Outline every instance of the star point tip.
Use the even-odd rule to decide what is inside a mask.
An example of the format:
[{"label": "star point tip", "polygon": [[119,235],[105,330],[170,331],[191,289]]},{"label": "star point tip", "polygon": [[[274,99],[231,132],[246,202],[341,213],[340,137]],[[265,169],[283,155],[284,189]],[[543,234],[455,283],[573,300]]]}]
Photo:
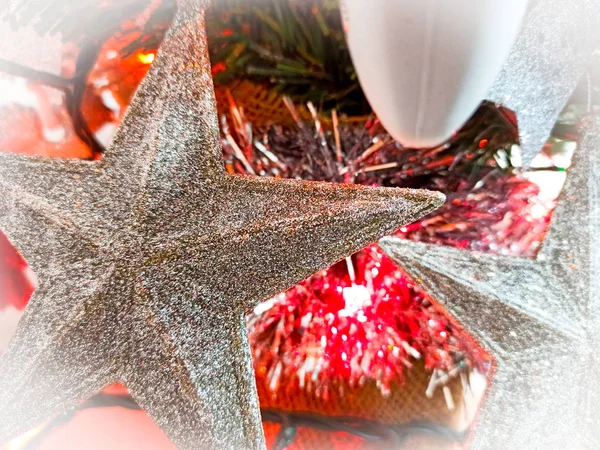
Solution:
[{"label": "star point tip", "polygon": [[[408,210],[412,210],[410,217],[411,219],[408,224],[418,220],[442,206],[446,202],[446,197],[442,192],[424,190],[410,189],[404,189],[392,188],[392,207],[399,215],[406,216]],[[406,225],[407,223],[402,224]]]},{"label": "star point tip", "polygon": [[439,208],[440,207],[446,202],[447,198],[445,194],[441,192],[437,191],[425,191],[426,195],[427,195],[431,198],[434,205]]}]

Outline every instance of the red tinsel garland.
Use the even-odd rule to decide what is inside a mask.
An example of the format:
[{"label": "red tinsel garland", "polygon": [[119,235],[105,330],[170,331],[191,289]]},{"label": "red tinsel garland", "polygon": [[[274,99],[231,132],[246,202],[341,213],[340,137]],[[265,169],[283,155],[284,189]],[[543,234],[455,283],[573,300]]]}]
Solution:
[{"label": "red tinsel garland", "polygon": [[469,344],[470,340],[458,340],[450,321],[431,303],[375,245],[356,254],[352,259],[356,274],[355,281],[351,280],[346,262],[341,262],[301,283],[287,292],[259,306],[249,320],[250,334],[257,372],[261,375],[265,374],[271,391],[277,391],[282,382],[291,383],[327,400],[329,389],[360,386],[369,380],[375,380],[382,394],[388,395],[392,380],[403,380],[404,371],[415,359],[424,358],[427,367],[450,372],[458,368],[467,369],[463,364],[482,361],[475,346]]}]

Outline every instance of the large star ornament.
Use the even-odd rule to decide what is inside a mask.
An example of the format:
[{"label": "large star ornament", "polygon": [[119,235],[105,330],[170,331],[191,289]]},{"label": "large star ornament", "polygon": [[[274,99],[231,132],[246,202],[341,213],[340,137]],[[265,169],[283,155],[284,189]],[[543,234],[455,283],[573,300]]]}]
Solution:
[{"label": "large star ornament", "polygon": [[572,169],[553,215],[548,233],[536,259],[526,259],[472,252],[386,237],[380,241],[381,247],[454,316],[493,356],[496,364],[495,373],[472,437],[475,449],[595,449],[600,448],[600,318],[600,118],[593,118],[588,123],[574,158]]},{"label": "large star ornament", "polygon": [[0,358],[0,443],[77,404],[113,382],[121,381],[178,448],[260,448],[265,445],[243,315],[249,308],[406,223],[414,221],[443,203],[443,195],[425,191],[362,187],[234,176],[224,173],[203,18],[204,1],[181,1],[173,24],[150,71],[136,95],[111,148],[99,162],[45,160],[0,153],[0,226],[39,276],[39,285],[5,354]]}]

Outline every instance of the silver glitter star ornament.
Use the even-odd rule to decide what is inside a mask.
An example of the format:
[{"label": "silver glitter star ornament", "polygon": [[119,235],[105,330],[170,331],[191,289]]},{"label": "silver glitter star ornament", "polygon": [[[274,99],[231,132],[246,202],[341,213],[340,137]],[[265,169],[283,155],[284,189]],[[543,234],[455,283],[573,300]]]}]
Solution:
[{"label": "silver glitter star ornament", "polygon": [[[518,122],[523,166],[528,167],[546,142],[558,118],[585,72],[592,55],[593,44],[598,43],[592,37],[597,35],[597,30],[600,23],[599,16],[600,2],[596,0],[538,0],[526,17],[520,34],[510,55],[486,98],[516,112]],[[500,40],[502,32],[500,28],[497,32]]]},{"label": "silver glitter star ornament", "polygon": [[574,163],[556,208],[543,246],[535,260],[471,252],[387,237],[380,241],[381,248],[395,260],[460,322],[487,350],[495,359],[496,369],[473,435],[474,449],[600,449],[600,366],[598,355],[600,344],[600,166],[600,118],[594,118],[588,125],[574,157]]},{"label": "silver glitter star ornament", "polygon": [[250,351],[244,325],[244,312],[261,300],[272,296],[401,226],[423,216],[444,202],[441,194],[424,191],[364,187],[226,175],[223,168],[216,109],[204,29],[202,1],[181,1],[176,17],[147,76],[138,91],[109,152],[98,162],[47,160],[0,153],[0,226],[38,275],[40,282],[5,354],[0,358],[0,443],[25,432],[49,417],[67,410],[113,382],[122,382],[178,448],[262,448],[264,443]]}]

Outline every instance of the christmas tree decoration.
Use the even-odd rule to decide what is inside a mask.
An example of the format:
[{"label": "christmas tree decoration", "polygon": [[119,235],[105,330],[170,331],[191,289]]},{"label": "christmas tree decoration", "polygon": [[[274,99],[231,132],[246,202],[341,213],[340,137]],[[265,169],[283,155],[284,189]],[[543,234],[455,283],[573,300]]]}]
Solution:
[{"label": "christmas tree decoration", "polygon": [[[422,292],[415,290],[414,286],[380,250],[372,246],[354,255],[352,260],[341,262],[259,306],[248,317],[249,336],[258,377],[273,396],[290,391],[304,391],[306,395],[327,401],[332,393],[342,397],[346,389],[355,396],[358,389],[373,382],[383,397],[390,397],[392,384],[397,389],[405,381],[406,373],[422,360],[426,368],[448,381],[459,376],[465,380],[474,367],[485,373],[486,357],[471,340],[462,338],[459,332],[438,307],[432,304]],[[445,383],[433,383],[429,391],[419,393],[424,401],[426,396],[431,396],[435,388]]]},{"label": "christmas tree decoration", "polygon": [[[289,178],[334,181],[344,180],[367,185],[418,186],[443,191],[450,200],[428,218],[403,228],[401,232],[410,239],[523,256],[534,254],[539,244],[539,236],[545,231],[550,207],[539,200],[539,187],[523,178],[512,176],[497,163],[516,141],[516,134],[510,126],[500,127],[495,117],[500,112],[487,103],[448,146],[435,152],[401,148],[376,120],[365,124],[336,124],[333,129],[323,129],[317,115],[312,122],[299,121],[296,126],[283,129],[277,126],[261,131],[254,129],[234,100],[230,98],[230,112],[222,111],[222,142],[227,167],[231,172]],[[260,305],[248,317],[249,337],[259,384],[271,396],[285,397],[288,392],[325,402],[333,395],[362,388],[367,383],[376,383],[381,394],[388,397],[393,389],[403,389],[401,385],[417,360],[425,361],[425,367],[447,381],[461,373],[465,376],[474,366],[484,373],[487,359],[441,311],[374,247],[368,247],[355,254],[352,259],[341,262]],[[298,112],[290,105],[292,117]]]},{"label": "christmas tree decoration", "polygon": [[248,309],[388,233],[426,214],[442,204],[443,194],[407,189],[376,188],[228,175],[224,170],[203,18],[206,1],[183,1],[149,72],[139,88],[109,151],[98,161],[47,160],[8,154],[0,154],[0,227],[38,275],[39,283],[11,342],[0,360],[0,442],[25,432],[45,419],[67,410],[109,384],[120,381],[179,448],[261,448],[264,444],[252,365],[243,316]]},{"label": "christmas tree decoration", "polygon": [[[473,0],[456,3],[442,0],[398,0],[375,5],[361,0],[343,0],[341,5],[350,53],[362,87],[369,102],[388,131],[406,147],[433,147],[446,141],[467,121],[483,100],[498,74],[519,32],[522,19],[527,7],[527,0]],[[492,22],[502,29],[502,38],[489,31]]]},{"label": "christmas tree decoration", "polygon": [[515,112],[519,128],[523,167],[527,168],[547,141],[559,115],[564,108],[584,74],[592,56],[598,28],[598,10],[600,3],[596,0],[582,2],[577,0],[537,0],[526,18],[520,35],[510,55],[486,98],[504,106]]},{"label": "christmas tree decoration", "polygon": [[489,352],[495,360],[495,373],[472,437],[474,448],[496,448],[500,443],[503,448],[533,448],[555,449],[600,447],[600,421],[596,407],[600,399],[600,368],[597,357],[600,323],[600,302],[596,293],[600,287],[597,275],[600,265],[599,241],[600,231],[600,118],[587,119],[581,142],[573,157],[573,165],[555,211],[543,246],[534,260],[480,253],[386,237],[380,241],[381,247],[427,291],[449,311]]}]

